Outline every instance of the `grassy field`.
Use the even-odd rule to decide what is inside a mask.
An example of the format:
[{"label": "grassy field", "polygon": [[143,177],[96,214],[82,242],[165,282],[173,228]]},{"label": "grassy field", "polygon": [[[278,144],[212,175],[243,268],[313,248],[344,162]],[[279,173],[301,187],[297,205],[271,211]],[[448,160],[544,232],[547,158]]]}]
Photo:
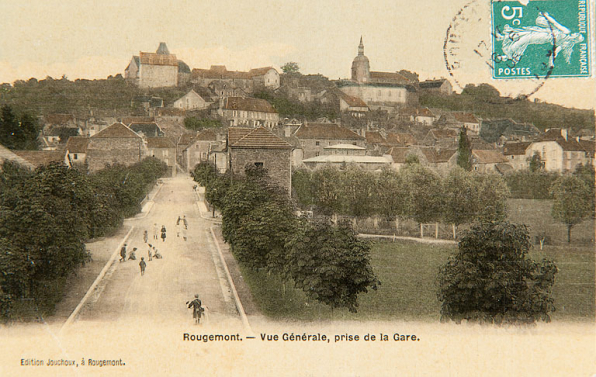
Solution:
[{"label": "grassy field", "polygon": [[[286,287],[285,292],[280,280],[261,272],[243,271],[244,278],[250,286],[254,298],[261,311],[266,315],[275,319],[316,321],[337,320],[396,320],[436,322],[440,317],[440,304],[436,296],[436,276],[439,268],[456,249],[423,244],[408,243],[374,242],[372,247],[371,260],[374,269],[382,284],[379,290],[360,295],[358,313],[352,314],[343,309],[332,312],[327,306],[312,302],[308,302],[301,291]],[[594,284],[594,250],[588,247],[575,248],[553,247],[546,247],[544,251],[532,250],[531,257],[538,260],[545,257],[555,260],[559,269],[554,289],[556,312],[552,315],[553,320],[572,321],[577,320],[594,320],[595,303]]]}]

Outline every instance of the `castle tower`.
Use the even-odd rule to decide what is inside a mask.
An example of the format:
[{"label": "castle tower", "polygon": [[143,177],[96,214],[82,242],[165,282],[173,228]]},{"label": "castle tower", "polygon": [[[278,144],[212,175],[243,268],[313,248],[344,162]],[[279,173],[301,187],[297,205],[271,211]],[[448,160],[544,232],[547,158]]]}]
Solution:
[{"label": "castle tower", "polygon": [[365,83],[369,81],[370,75],[370,65],[369,60],[364,54],[364,48],[363,41],[361,35],[360,43],[358,47],[358,55],[354,59],[352,65],[352,80],[361,83]]}]

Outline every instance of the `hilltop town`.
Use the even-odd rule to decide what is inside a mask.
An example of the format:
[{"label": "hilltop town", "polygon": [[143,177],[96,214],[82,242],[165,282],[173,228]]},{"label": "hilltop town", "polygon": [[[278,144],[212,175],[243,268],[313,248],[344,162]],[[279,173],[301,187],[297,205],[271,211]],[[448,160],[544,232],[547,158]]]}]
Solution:
[{"label": "hilltop town", "polygon": [[[222,172],[229,167],[231,147],[228,131],[230,127],[263,128],[290,145],[291,167],[315,169],[328,164],[339,166],[352,163],[369,170],[376,170],[384,166],[399,169],[410,155],[415,155],[425,165],[440,172],[446,172],[456,165],[458,141],[464,127],[471,144],[473,169],[480,172],[506,173],[527,168],[533,156],[538,155],[546,171],[573,171],[577,165],[594,165],[594,113],[561,108],[559,116],[541,117],[540,113],[549,114],[559,106],[501,97],[497,90],[486,84],[466,87],[461,94],[455,94],[449,80],[444,78],[420,81],[417,73],[402,69],[394,72],[373,71],[361,38],[349,79],[331,80],[319,74],[300,74],[298,64],[291,62],[283,66],[281,72],[272,67],[259,67],[244,71],[230,71],[223,65],[192,69],[161,42],[155,52],[140,52],[132,57],[124,73],[99,81],[58,79],[32,80],[1,85],[0,103],[13,106],[15,111],[33,111],[39,118],[38,151],[13,151],[34,165],[51,161],[63,161],[67,164],[94,171],[109,163],[129,164],[140,161],[144,156],[154,156],[167,163],[170,175],[189,171],[201,161],[215,161]],[[498,112],[497,108],[518,109]]]}]

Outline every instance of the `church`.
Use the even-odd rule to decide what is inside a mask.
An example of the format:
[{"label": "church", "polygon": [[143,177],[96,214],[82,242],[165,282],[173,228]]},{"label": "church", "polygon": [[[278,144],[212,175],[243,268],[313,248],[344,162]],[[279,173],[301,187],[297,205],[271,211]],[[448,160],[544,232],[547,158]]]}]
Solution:
[{"label": "church", "polygon": [[411,74],[407,75],[397,72],[385,72],[371,71],[369,59],[364,54],[364,45],[361,37],[357,55],[352,62],[351,75],[351,80],[343,80],[337,84],[341,91],[351,96],[357,97],[363,100],[371,110],[382,110],[393,114],[400,107],[418,107],[418,98],[417,77]]}]

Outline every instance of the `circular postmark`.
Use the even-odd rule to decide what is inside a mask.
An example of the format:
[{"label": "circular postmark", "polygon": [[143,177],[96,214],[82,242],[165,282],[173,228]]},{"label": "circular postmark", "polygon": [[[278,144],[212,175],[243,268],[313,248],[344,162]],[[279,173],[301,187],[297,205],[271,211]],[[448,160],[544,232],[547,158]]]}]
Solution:
[{"label": "circular postmark", "polygon": [[[497,89],[503,97],[508,97],[513,100],[528,98],[540,90],[553,71],[557,49],[557,31],[548,19],[549,15],[535,6],[529,12],[526,8],[509,6],[515,2],[505,2],[498,4],[500,11],[504,16],[499,19],[492,14],[498,1],[472,0],[462,7],[453,18],[446,32],[443,48],[446,67],[455,85],[462,90],[468,85],[489,84]],[[542,22],[543,18],[548,21],[542,26],[521,26],[521,16],[534,17],[530,21]],[[535,48],[531,43],[542,44]],[[528,51],[532,52],[531,57]]]}]

